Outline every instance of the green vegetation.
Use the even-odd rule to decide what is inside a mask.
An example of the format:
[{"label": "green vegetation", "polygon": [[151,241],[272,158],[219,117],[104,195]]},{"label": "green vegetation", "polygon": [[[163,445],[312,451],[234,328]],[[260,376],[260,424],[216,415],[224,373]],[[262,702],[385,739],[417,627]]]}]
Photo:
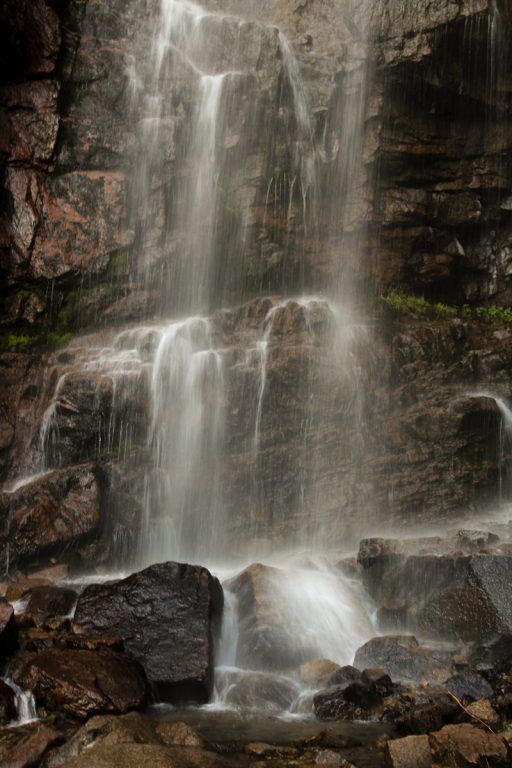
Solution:
[{"label": "green vegetation", "polygon": [[14,350],[22,350],[26,348],[31,346],[33,342],[33,337],[26,335],[22,335],[12,334],[7,337],[6,344],[7,347]]},{"label": "green vegetation", "polygon": [[391,290],[387,295],[381,297],[383,304],[396,314],[404,314],[435,319],[448,319],[457,317],[469,320],[474,318],[499,323],[512,323],[512,308],[497,306],[481,306],[473,307],[466,305],[460,307],[452,306],[441,303],[433,303],[420,296],[404,294]]},{"label": "green vegetation", "polygon": [[73,333],[60,333],[56,331],[44,331],[40,333],[31,335],[23,334],[11,334],[5,338],[2,345],[5,349],[15,351],[22,351],[30,349],[37,349],[51,351],[60,347],[70,341],[73,336]]}]

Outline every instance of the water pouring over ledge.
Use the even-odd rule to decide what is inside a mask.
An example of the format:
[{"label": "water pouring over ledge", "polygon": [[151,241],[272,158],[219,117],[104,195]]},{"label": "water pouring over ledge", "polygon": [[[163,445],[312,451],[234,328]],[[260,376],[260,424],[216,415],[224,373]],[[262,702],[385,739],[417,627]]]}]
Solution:
[{"label": "water pouring over ledge", "polygon": [[[266,202],[263,225],[250,223],[254,199],[237,210],[226,191],[238,187],[255,107],[250,101],[256,75],[245,64],[242,44],[228,51],[227,62],[220,60],[210,42],[224,25],[239,30],[241,43],[246,21],[235,16],[204,12],[197,4],[163,1],[150,59],[150,71],[136,72],[131,97],[145,100],[146,111],[140,127],[142,147],[133,201],[138,232],[138,279],[160,281],[163,320],[125,329],[103,344],[86,345],[74,359],[61,365],[40,433],[41,472],[57,467],[65,460],[74,409],[72,394],[77,381],[87,382],[92,418],[99,414],[95,451],[127,457],[133,444],[143,443],[146,457],[140,517],[128,524],[112,515],[112,551],[115,564],[129,570],[167,559],[204,563],[216,571],[238,561],[238,567],[265,557],[277,607],[286,618],[282,638],[297,633],[300,662],[327,654],[341,661],[350,661],[354,651],[373,631],[361,595],[328,564],[293,567],[278,554],[301,549],[308,540],[314,550],[323,550],[333,533],[321,518],[323,499],[314,458],[326,421],[322,399],[334,374],[350,390],[350,405],[358,400],[358,368],[353,344],[357,326],[335,296],[305,296],[304,250],[313,238],[320,185],[318,178],[318,151],[300,67],[283,32],[261,25],[261,32],[278,64],[274,95],[280,100],[276,110],[286,112],[295,137],[285,159],[274,164],[275,156],[264,151]],[[281,259],[280,297],[261,300],[246,324],[237,347],[227,346],[221,307],[246,287],[240,284],[240,265],[258,226],[262,226],[275,260]],[[185,120],[177,165],[179,178],[168,205],[170,227],[154,220],[152,205],[154,168],[169,154],[167,105],[181,95],[168,87],[169,70],[176,63],[195,96]],[[285,419],[296,422],[285,398],[276,406],[276,386],[280,380],[279,358],[285,354],[294,363],[302,411],[295,441],[286,436]],[[293,444],[283,466],[272,466],[268,450],[269,436],[283,418],[283,443]],[[245,435],[245,448],[226,461],[226,446],[237,429]],[[250,667],[238,626],[237,671],[262,673]],[[281,473],[288,474],[291,491],[276,495],[269,490]],[[234,509],[246,493],[249,502],[232,536]],[[136,422],[140,410],[149,425],[141,440]],[[239,552],[233,551],[232,543],[242,531],[246,535]],[[229,501],[232,468],[239,490]],[[343,135],[361,129],[357,120],[350,120]],[[293,262],[293,282],[288,285],[287,262]],[[294,509],[295,523],[288,528],[289,509]],[[312,631],[310,621],[314,613],[316,629]],[[238,135],[231,132],[238,119]]]}]

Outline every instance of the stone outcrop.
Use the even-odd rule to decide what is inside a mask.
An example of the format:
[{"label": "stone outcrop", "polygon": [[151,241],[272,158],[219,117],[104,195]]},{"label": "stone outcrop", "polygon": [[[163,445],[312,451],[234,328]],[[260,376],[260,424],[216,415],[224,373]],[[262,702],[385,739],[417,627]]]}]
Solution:
[{"label": "stone outcrop", "polygon": [[436,551],[436,542],[426,540],[423,554],[419,545],[412,543],[402,551],[400,542],[381,540],[368,540],[361,543],[359,561],[363,568],[363,580],[371,594],[381,607],[380,611],[383,626],[405,627],[414,632],[421,632],[424,637],[452,638],[466,641],[490,638],[494,635],[511,631],[510,594],[512,559],[509,547],[495,542],[483,547],[479,553],[465,554],[461,546],[464,537],[459,537],[459,548],[443,554]]},{"label": "stone outcrop", "polygon": [[115,633],[123,639],[126,651],[143,666],[149,681],[164,700],[207,702],[212,691],[214,642],[220,629],[223,600],[222,588],[217,580],[205,569],[200,567],[170,562],[152,566],[121,581],[88,586],[80,595],[75,612],[74,623],[75,631],[101,635]]},{"label": "stone outcrop", "polygon": [[0,496],[2,562],[12,565],[26,561],[36,561],[39,557],[76,548],[101,529],[100,486],[93,466],[85,464],[45,473],[15,490],[3,492]]}]

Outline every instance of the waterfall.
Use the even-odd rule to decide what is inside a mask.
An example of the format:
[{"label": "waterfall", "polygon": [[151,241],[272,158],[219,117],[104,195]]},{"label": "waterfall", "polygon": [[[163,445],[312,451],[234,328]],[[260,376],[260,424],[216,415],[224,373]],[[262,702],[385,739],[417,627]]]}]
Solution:
[{"label": "waterfall", "polygon": [[17,715],[15,720],[8,725],[11,727],[17,727],[29,724],[38,719],[36,709],[34,695],[29,691],[24,691],[15,683],[11,679],[7,678],[3,681],[11,688],[14,693],[15,706]]},{"label": "waterfall", "polygon": [[[332,564],[307,559],[302,567],[291,559],[294,552],[338,550],[344,546],[344,501],[338,498],[345,481],[343,463],[353,449],[334,421],[343,409],[344,429],[359,429],[362,409],[358,365],[358,322],[341,280],[309,279],[309,256],[319,254],[328,239],[327,256],[341,262],[353,255],[353,198],[359,195],[363,173],[361,159],[366,100],[366,70],[358,39],[355,69],[351,64],[336,83],[334,101],[324,108],[322,137],[293,41],[278,27],[203,8],[187,0],[161,0],[159,14],[152,21],[151,46],[127,62],[130,107],[133,111],[138,154],[131,192],[130,215],[136,236],[131,280],[159,297],[143,319],[75,342],[54,363],[38,442],[41,472],[93,458],[108,465],[124,462],[142,483],[135,514],[111,503],[105,527],[109,540],[110,566],[134,569],[168,559],[202,564],[220,573],[266,558],[273,572],[273,597],[291,635],[303,638],[307,660],[324,657],[350,663],[357,647],[374,633],[364,598]],[[236,600],[229,591],[218,666],[243,676],[257,672],[236,659],[239,631]],[[319,471],[324,442],[334,451],[331,466]],[[93,439],[76,445],[84,420]],[[249,32],[261,45],[246,45]]]}]

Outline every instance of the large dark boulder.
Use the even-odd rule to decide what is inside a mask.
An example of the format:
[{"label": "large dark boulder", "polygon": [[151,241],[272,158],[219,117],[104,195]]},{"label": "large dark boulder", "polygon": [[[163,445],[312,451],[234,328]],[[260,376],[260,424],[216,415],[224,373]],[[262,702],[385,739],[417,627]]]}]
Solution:
[{"label": "large dark boulder", "polygon": [[123,713],[142,706],[146,698],[147,683],[143,670],[137,662],[122,654],[106,650],[91,651],[85,650],[52,649],[28,656],[14,669],[13,678],[18,685],[33,692],[37,703],[44,705],[49,711],[60,710],[79,718],[86,718],[93,714],[104,713]]},{"label": "large dark boulder", "polygon": [[88,586],[78,600],[75,615],[75,630],[95,634],[117,634],[123,639],[125,648],[144,668],[149,681],[155,686],[160,697],[170,701],[189,701],[204,702],[209,699],[213,684],[213,658],[214,642],[220,626],[223,603],[223,596],[221,584],[204,567],[170,562],[151,566],[120,581]]},{"label": "large dark boulder", "polygon": [[85,464],[48,472],[12,492],[0,493],[0,519],[4,524],[3,537],[0,533],[0,553],[6,561],[8,551],[9,562],[11,566],[17,563],[35,561],[41,556],[78,546],[99,531],[101,515],[100,506],[100,487],[93,464]]}]

